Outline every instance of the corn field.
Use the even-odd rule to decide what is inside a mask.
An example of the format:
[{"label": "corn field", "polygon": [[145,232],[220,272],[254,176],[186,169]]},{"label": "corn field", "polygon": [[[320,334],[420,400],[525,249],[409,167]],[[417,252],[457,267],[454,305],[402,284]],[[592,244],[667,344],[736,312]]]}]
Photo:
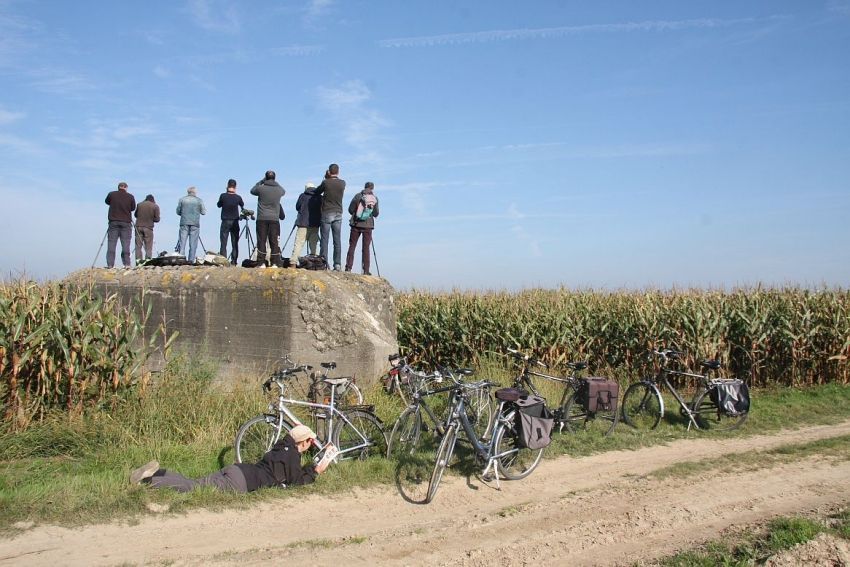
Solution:
[{"label": "corn field", "polygon": [[72,415],[81,413],[84,408],[104,403],[111,396],[135,384],[138,370],[159,335],[145,339],[143,322],[145,315],[141,309],[121,307],[115,296],[100,298],[78,288],[69,288],[58,283],[38,284],[26,280],[0,285],[0,394],[3,422],[14,430],[23,429],[34,420],[42,419],[50,410],[60,409]]},{"label": "corn field", "polygon": [[591,369],[599,373],[615,369],[636,376],[652,369],[653,362],[647,355],[652,348],[667,347],[688,352],[686,363],[692,367],[702,358],[719,358],[730,374],[746,379],[753,386],[779,385],[796,386],[834,382],[849,383],[847,358],[850,354],[850,292],[842,290],[769,289],[757,288],[731,291],[625,291],[613,292],[557,290],[530,290],[516,293],[500,292],[456,292],[441,294],[414,292],[401,295],[398,302],[398,339],[403,351],[419,361],[474,365],[486,352],[504,352],[505,345],[530,350],[556,368],[571,360],[588,360]]}]

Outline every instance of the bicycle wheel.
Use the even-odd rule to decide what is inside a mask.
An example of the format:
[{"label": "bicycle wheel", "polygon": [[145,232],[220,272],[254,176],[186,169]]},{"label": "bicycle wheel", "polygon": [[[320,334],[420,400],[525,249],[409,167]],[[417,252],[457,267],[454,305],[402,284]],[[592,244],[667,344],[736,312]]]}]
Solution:
[{"label": "bicycle wheel", "polygon": [[415,449],[421,432],[422,420],[421,413],[418,406],[406,408],[398,417],[388,438],[387,449],[387,456],[389,457],[402,453],[412,453]]},{"label": "bicycle wheel", "polygon": [[387,440],[384,428],[379,419],[373,413],[363,410],[352,410],[343,412],[348,421],[341,419],[335,427],[333,442],[343,454],[339,458],[356,458],[362,460],[375,455],[383,456],[387,454]]},{"label": "bicycle wheel", "polygon": [[338,403],[340,407],[350,407],[364,404],[363,403],[363,396],[358,386],[352,382],[340,389],[338,393],[339,396]]},{"label": "bicycle wheel", "polygon": [[499,456],[497,460],[497,466],[502,476],[509,480],[517,480],[527,477],[539,465],[544,449],[531,449],[523,446],[520,435],[512,416],[507,421],[495,431],[494,446],[494,454]]},{"label": "bicycle wheel", "polygon": [[622,400],[622,417],[627,424],[637,429],[645,430],[657,428],[662,416],[662,401],[658,392],[647,382],[637,382],[628,387]]},{"label": "bicycle wheel", "polygon": [[259,461],[272,447],[278,440],[290,430],[292,426],[285,421],[279,426],[279,415],[262,414],[252,418],[242,425],[238,431],[234,444],[236,463],[244,463],[253,464]]},{"label": "bicycle wheel", "polygon": [[436,453],[435,461],[429,484],[427,494],[424,503],[428,503],[432,501],[436,493],[444,473],[452,456],[457,436],[456,424],[450,425],[442,439]]},{"label": "bicycle wheel", "polygon": [[717,386],[713,386],[697,395],[692,406],[694,417],[700,429],[719,431],[727,431],[736,429],[742,425],[746,420],[748,416],[748,412],[739,414],[735,416],[731,416],[720,410],[717,405],[712,399],[710,391]]},{"label": "bicycle wheel", "polygon": [[580,392],[574,391],[567,399],[562,408],[562,413],[565,427],[572,433],[580,431],[586,431],[590,433],[596,433],[606,436],[612,432],[618,423],[618,412],[616,408],[607,410],[600,409],[595,412],[588,412],[583,405]]},{"label": "bicycle wheel", "polygon": [[480,388],[470,393],[468,401],[465,405],[467,416],[475,432],[479,439],[485,437],[490,433],[495,407],[495,401],[488,388]]}]

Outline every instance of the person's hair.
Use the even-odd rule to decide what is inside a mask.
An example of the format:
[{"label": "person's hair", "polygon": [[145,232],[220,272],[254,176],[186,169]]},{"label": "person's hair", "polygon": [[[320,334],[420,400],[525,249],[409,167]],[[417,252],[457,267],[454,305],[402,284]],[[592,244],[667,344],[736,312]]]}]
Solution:
[{"label": "person's hair", "polygon": [[366,182],[364,186],[365,189],[373,189],[374,187],[374,183],[372,182]]},{"label": "person's hair", "polygon": [[331,163],[328,168],[328,172],[332,175],[338,175],[339,171],[339,165],[334,163]]},{"label": "person's hair", "polygon": [[152,194],[148,194],[145,199],[147,201],[151,202],[155,202],[154,196]]},{"label": "person's hair", "polygon": [[276,176],[275,172],[272,170],[268,170],[265,174],[265,180],[275,180]]},{"label": "person's hair", "polygon": [[187,194],[192,195],[196,195],[197,191],[195,186],[190,186],[187,190]]},{"label": "person's hair", "polygon": [[127,188],[128,186],[128,184],[127,183],[122,181],[118,183],[118,189]]},{"label": "person's hair", "polygon": [[236,187],[237,185],[237,183],[235,179],[229,179],[227,183],[227,188]]}]

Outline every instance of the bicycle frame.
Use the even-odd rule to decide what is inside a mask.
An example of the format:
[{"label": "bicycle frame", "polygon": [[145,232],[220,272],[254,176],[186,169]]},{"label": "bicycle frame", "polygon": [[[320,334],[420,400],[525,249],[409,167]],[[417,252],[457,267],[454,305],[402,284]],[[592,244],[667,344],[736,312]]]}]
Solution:
[{"label": "bicycle frame", "polygon": [[680,406],[683,412],[689,419],[688,430],[692,425],[697,429],[701,429],[694,418],[695,414],[689,404],[670,382],[669,376],[680,376],[692,378],[698,378],[703,388],[706,388],[709,382],[709,377],[706,375],[683,371],[675,370],[666,367],[662,367],[656,375],[652,378],[641,380],[655,390],[660,400],[660,412],[663,417],[665,412],[664,399],[661,395],[661,390],[658,385],[659,382],[668,389]]},{"label": "bicycle frame", "polygon": [[[350,426],[362,440],[361,444],[342,450],[338,453],[337,458],[351,452],[361,450],[372,445],[359,429],[340,411],[335,406],[335,394],[336,386],[331,385],[331,394],[329,404],[311,402],[284,397],[285,384],[275,379],[281,392],[279,396],[277,405],[271,403],[269,408],[281,417],[277,425],[277,437],[279,438],[285,419],[295,426],[303,424],[287,405],[291,405],[310,408],[316,410],[324,410],[326,413],[328,437],[325,441],[330,442],[330,436],[334,430],[334,415]],[[326,445],[316,438],[314,444],[320,452]]]},{"label": "bicycle frame", "polygon": [[[506,402],[500,399],[492,434],[487,444],[482,443],[469,420],[465,411],[466,397],[463,386],[454,385],[449,416],[447,423],[447,431],[454,423],[459,423],[476,454],[487,463],[482,472],[482,476],[486,476],[491,469],[498,488],[499,486],[499,476],[496,464],[498,459],[516,452],[516,449],[494,454],[496,440],[499,436],[498,432],[513,418],[513,409],[506,416],[503,413]],[[457,440],[457,432],[454,432],[455,438],[448,453],[450,456],[454,451],[454,444]]]}]

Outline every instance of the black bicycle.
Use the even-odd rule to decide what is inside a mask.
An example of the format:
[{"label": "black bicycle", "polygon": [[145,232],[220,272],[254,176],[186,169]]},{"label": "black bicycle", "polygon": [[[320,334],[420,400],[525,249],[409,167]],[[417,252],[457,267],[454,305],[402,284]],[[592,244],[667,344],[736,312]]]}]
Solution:
[{"label": "black bicycle", "polygon": [[579,373],[587,368],[587,362],[570,362],[566,364],[573,374],[566,376],[557,376],[544,372],[539,368],[548,369],[548,365],[534,357],[512,348],[507,348],[508,355],[518,360],[522,371],[514,378],[513,385],[518,388],[525,389],[538,396],[545,397],[541,395],[534,383],[533,376],[564,386],[559,403],[552,412],[559,432],[565,428],[572,433],[582,430],[601,433],[604,437],[612,433],[618,422],[617,399],[616,392],[601,402],[591,395],[590,390],[593,378],[588,379],[578,376]]},{"label": "black bicycle", "polygon": [[[680,360],[684,353],[671,349],[662,349],[651,352],[661,360],[658,372],[630,385],[623,396],[622,417],[627,424],[637,429],[653,429],[658,426],[665,413],[664,399],[660,390],[666,386],[680,407],[680,413],[687,421],[687,427],[706,430],[732,430],[741,426],[747,419],[750,405],[748,388],[742,380],[708,376],[712,372],[718,372],[721,365],[718,360],[702,360],[703,374],[673,369],[669,367]],[[688,403],[670,381],[671,376],[696,378],[699,383],[692,402]]]}]

